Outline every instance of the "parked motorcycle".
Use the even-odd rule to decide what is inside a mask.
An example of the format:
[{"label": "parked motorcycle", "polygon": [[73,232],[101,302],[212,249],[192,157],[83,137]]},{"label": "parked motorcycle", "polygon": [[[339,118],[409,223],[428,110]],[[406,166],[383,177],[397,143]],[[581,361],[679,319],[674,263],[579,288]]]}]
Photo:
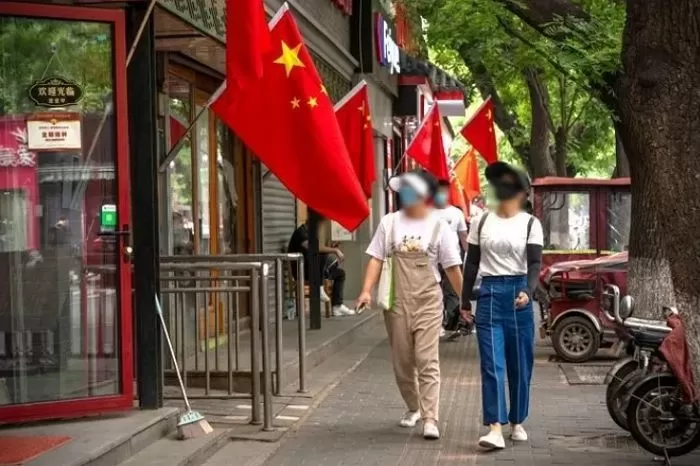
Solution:
[{"label": "parked motorcycle", "polygon": [[611,417],[616,424],[625,430],[629,430],[627,419],[627,407],[629,403],[632,390],[640,379],[650,373],[665,370],[665,364],[658,351],[664,339],[672,331],[666,322],[632,317],[634,312],[634,301],[632,297],[626,296],[620,300],[620,295],[618,287],[609,284],[604,291],[603,298],[603,309],[605,317],[614,322],[616,326],[618,335],[626,344],[627,356],[613,366],[606,377],[606,406]]}]

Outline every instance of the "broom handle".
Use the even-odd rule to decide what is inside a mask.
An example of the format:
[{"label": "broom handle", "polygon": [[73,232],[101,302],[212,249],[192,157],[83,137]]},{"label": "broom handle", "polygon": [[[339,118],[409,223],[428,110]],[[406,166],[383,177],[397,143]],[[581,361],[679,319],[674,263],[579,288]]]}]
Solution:
[{"label": "broom handle", "polygon": [[191,411],[190,403],[187,396],[177,360],[167,328],[164,318],[161,306],[157,295],[156,294],[155,299],[157,311],[163,330],[165,337],[176,372],[181,390],[182,395],[184,399],[187,411]]}]

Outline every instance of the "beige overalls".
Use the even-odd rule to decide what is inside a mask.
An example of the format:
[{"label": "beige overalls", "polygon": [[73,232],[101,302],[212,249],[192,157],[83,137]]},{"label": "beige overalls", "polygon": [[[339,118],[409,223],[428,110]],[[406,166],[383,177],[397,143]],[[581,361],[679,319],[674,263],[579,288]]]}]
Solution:
[{"label": "beige overalls", "polygon": [[[438,420],[440,384],[439,349],[439,334],[442,322],[443,306],[442,293],[439,283],[435,277],[428,253],[424,251],[400,251],[395,246],[393,236],[393,224],[388,235],[390,246],[389,250],[393,261],[394,305],[392,310],[383,312],[390,344],[393,366],[398,387],[409,411],[420,411],[423,420]],[[435,252],[440,231],[440,225],[437,221],[428,248]]]}]

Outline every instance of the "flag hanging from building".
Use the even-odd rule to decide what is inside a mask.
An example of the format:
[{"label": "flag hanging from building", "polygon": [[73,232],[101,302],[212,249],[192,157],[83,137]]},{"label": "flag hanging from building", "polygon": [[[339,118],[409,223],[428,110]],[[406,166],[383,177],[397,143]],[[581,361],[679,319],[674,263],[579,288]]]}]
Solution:
[{"label": "flag hanging from building", "polygon": [[264,63],[263,58],[266,52],[270,50],[271,45],[270,32],[266,19],[263,0],[226,0],[226,38],[227,42],[226,55],[227,81],[229,79],[229,87],[233,87],[234,83],[240,88],[251,82],[261,78],[264,70]]},{"label": "flag hanging from building", "polygon": [[410,157],[418,163],[425,169],[441,180],[449,180],[449,173],[443,140],[442,121],[437,104],[434,104],[425,116],[408,147],[405,154]]},{"label": "flag hanging from building", "polygon": [[352,165],[365,195],[367,199],[372,198],[372,186],[376,178],[374,143],[372,124],[369,101],[369,94],[367,85],[365,81],[361,81],[358,85],[353,88],[344,98],[335,105],[335,111],[338,121],[350,158]]},{"label": "flag hanging from building", "polygon": [[[369,216],[369,210],[364,194],[353,169],[333,107],[291,13],[286,3],[270,22],[271,47],[263,56],[263,72],[261,78],[247,84],[243,92],[238,88],[225,87],[213,97],[212,109],[291,192],[311,209],[353,231]],[[237,27],[238,19],[235,24],[229,23],[227,27]]]},{"label": "flag hanging from building", "polygon": [[478,163],[474,149],[470,148],[457,162],[454,167],[454,173],[455,177],[460,183],[467,201],[469,203],[477,196],[481,193],[480,180]]},{"label": "flag hanging from building", "polygon": [[475,113],[462,129],[461,133],[479,154],[485,159],[488,164],[498,161],[497,144],[493,116],[493,103],[489,97]]}]

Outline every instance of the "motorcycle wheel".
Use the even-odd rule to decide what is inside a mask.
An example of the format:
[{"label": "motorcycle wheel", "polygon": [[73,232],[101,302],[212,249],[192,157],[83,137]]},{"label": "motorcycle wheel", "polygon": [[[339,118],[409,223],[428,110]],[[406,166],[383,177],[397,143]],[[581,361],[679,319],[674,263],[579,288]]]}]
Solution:
[{"label": "motorcycle wheel", "polygon": [[678,413],[683,407],[682,392],[675,377],[669,374],[661,374],[638,385],[632,394],[627,409],[627,418],[631,433],[636,442],[643,448],[654,455],[661,456],[665,453],[670,457],[681,456],[691,452],[700,446],[700,422],[679,418]]},{"label": "motorcycle wheel", "polygon": [[627,419],[626,410],[629,399],[629,392],[635,384],[637,379],[642,373],[639,369],[639,365],[637,361],[630,361],[620,368],[614,375],[613,379],[608,385],[606,389],[606,407],[613,421],[620,427],[625,430],[629,430]]}]

